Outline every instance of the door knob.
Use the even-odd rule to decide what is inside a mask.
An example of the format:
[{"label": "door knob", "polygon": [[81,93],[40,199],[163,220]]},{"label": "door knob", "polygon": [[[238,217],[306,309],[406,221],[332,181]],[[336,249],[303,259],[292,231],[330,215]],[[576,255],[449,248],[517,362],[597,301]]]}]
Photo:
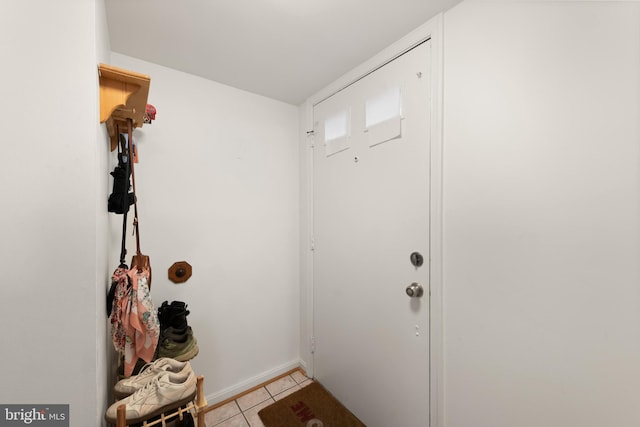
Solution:
[{"label": "door knob", "polygon": [[406,294],[410,297],[414,298],[418,298],[423,296],[424,291],[421,285],[417,283],[414,282],[406,288]]}]

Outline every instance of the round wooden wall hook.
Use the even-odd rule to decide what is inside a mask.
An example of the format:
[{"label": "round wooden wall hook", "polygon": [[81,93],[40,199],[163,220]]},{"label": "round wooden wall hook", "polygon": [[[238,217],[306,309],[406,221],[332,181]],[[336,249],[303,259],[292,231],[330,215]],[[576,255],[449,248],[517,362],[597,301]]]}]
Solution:
[{"label": "round wooden wall hook", "polygon": [[168,270],[168,277],[172,282],[177,283],[182,283],[187,281],[191,277],[192,273],[192,266],[188,262],[184,261],[180,261],[174,263]]}]

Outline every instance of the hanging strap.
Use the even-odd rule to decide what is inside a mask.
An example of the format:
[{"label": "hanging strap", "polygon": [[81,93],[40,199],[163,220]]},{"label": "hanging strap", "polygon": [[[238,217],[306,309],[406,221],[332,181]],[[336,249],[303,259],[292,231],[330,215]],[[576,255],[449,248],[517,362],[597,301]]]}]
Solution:
[{"label": "hanging strap", "polygon": [[133,224],[134,228],[134,232],[136,239],[136,251],[137,255],[141,255],[140,245],[139,230],[138,218],[137,199],[136,187],[135,182],[135,169],[133,163],[133,140],[132,135],[133,123],[132,119],[128,119],[129,123],[128,130],[128,142],[129,158],[129,162],[131,169],[131,175],[134,197],[134,219]]},{"label": "hanging strap", "polygon": [[135,267],[138,273],[146,271],[149,289],[151,288],[151,269],[149,257],[141,253],[140,247],[139,224],[137,201],[134,160],[134,146],[132,134],[133,128],[133,122],[130,118],[128,121],[129,130],[128,128],[129,144],[129,157],[131,169],[131,175],[134,198],[134,222],[133,220],[134,231],[136,238],[136,255],[133,256],[131,263],[131,270]]},{"label": "hanging strap", "polygon": [[[125,258],[126,258],[126,236],[127,220],[129,197],[129,190],[128,188],[123,193],[123,206],[125,206],[123,217],[122,233],[120,259],[120,267],[128,269]],[[117,125],[116,130],[119,139],[118,150],[119,159],[125,156],[125,150],[127,147],[127,143],[119,132],[119,129]],[[127,153],[126,157],[125,168],[125,174],[127,181],[129,176],[131,165],[130,167],[131,159]]]}]

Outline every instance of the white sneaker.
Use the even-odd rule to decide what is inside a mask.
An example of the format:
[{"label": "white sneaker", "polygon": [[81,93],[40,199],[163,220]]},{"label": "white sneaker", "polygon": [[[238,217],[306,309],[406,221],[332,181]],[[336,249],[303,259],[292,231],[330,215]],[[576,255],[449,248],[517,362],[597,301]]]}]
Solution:
[{"label": "white sneaker", "polygon": [[105,416],[106,421],[115,425],[117,417],[117,409],[121,404],[126,404],[126,425],[139,423],[152,417],[187,404],[195,398],[197,378],[192,370],[178,373],[165,372],[154,377],[145,386],[126,398],[116,402],[107,409]]},{"label": "white sneaker", "polygon": [[169,372],[178,373],[185,370],[192,371],[189,362],[180,362],[170,358],[160,358],[147,364],[143,367],[137,375],[120,380],[114,387],[114,394],[117,399],[121,399],[134,393],[138,390],[142,388],[155,377],[164,372]]}]

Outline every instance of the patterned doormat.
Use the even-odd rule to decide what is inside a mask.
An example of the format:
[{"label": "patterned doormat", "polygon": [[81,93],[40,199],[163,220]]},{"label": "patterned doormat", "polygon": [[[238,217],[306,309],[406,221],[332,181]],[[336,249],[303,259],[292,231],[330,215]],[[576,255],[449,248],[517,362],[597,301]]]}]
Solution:
[{"label": "patterned doormat", "polygon": [[367,427],[331,395],[326,389],[317,382],[313,383],[275,403],[261,410],[259,416],[266,427]]}]

